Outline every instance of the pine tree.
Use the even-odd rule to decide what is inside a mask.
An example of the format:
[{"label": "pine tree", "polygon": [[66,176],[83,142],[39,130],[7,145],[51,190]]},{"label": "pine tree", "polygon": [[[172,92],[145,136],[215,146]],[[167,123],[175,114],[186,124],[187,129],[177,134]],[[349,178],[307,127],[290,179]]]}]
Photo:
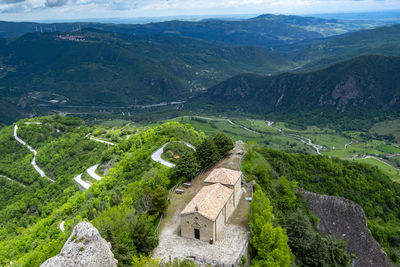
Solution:
[{"label": "pine tree", "polygon": [[184,152],[178,160],[176,165],[173,170],[173,176],[175,180],[180,180],[178,179],[184,178],[187,180],[192,178],[200,169],[200,166],[194,153],[192,152]]},{"label": "pine tree", "polygon": [[216,145],[213,140],[214,139],[208,138],[207,137],[196,149],[196,156],[201,168],[204,168],[215,162],[219,159],[220,155],[219,151]]},{"label": "pine tree", "polygon": [[152,214],[157,214],[157,215],[161,213],[166,209],[167,205],[168,192],[163,186],[159,185],[155,190],[150,193],[153,205],[151,210]]},{"label": "pine tree", "polygon": [[223,155],[230,150],[234,148],[234,145],[231,139],[226,135],[222,133],[218,133],[213,139],[215,143],[218,148],[220,155]]}]

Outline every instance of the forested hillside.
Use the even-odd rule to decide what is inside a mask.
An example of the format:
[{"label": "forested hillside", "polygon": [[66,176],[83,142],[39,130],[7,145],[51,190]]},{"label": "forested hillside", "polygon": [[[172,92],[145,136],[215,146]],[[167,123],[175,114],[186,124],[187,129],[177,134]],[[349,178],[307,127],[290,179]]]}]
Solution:
[{"label": "forested hillside", "polygon": [[364,56],[336,64],[328,68],[317,71],[299,74],[287,73],[269,77],[250,74],[238,75],[211,88],[204,94],[191,100],[192,105],[203,108],[206,104],[208,108],[214,107],[223,110],[237,110],[263,114],[274,111],[324,111],[331,114],[338,113],[355,114],[359,111],[367,111],[364,115],[376,116],[371,111],[395,111],[399,110],[398,99],[400,87],[400,79],[397,74],[400,70],[400,57],[371,56]]},{"label": "forested hillside", "polygon": [[124,24],[102,23],[86,22],[64,23],[52,23],[12,22],[0,21],[0,36],[5,37],[14,37],[30,32],[53,32],[57,31],[72,32],[79,29],[94,28],[119,33],[140,35],[156,35],[165,34],[190,37],[206,40],[221,41],[227,43],[267,47],[272,47],[277,48],[277,46],[295,41],[325,36],[329,36],[392,23],[391,21],[377,20],[349,20],[327,19],[312,17],[293,16],[281,15],[266,14],[248,19],[206,19],[199,21],[183,21],[175,20],[156,23],[140,24]]},{"label": "forested hillside", "polygon": [[[202,90],[234,75],[246,72],[265,74],[292,68],[294,63],[265,48],[229,47],[187,38],[162,36],[146,37],[138,37],[104,32],[90,29],[73,33],[85,41],[62,40],[69,37],[60,33],[30,33],[16,39],[0,40],[0,103],[6,103],[0,107],[1,121],[8,122],[21,116],[41,114],[65,107],[85,110],[95,107],[99,110],[103,107],[132,107],[138,105],[159,103],[163,101],[179,101],[187,98],[197,91]],[[10,109],[17,112],[13,113],[6,112]]]},{"label": "forested hillside", "polygon": [[[312,192],[328,195],[339,196],[349,199],[359,204],[364,210],[368,222],[368,226],[374,237],[382,246],[393,262],[399,262],[399,242],[398,238],[400,233],[399,223],[400,191],[400,186],[376,168],[368,165],[326,157],[300,154],[290,154],[266,148],[258,148],[254,145],[244,162],[242,169],[247,173],[248,177],[257,181],[270,199],[280,224],[287,229],[290,244],[293,252],[296,256],[296,260],[305,264],[314,257],[313,261],[318,260],[326,261],[323,255],[323,250],[317,241],[310,243],[316,246],[309,247],[309,238],[315,230],[317,223],[304,204],[301,195],[296,191],[297,186]],[[315,266],[326,266],[321,263]]]},{"label": "forested hillside", "polygon": [[[72,177],[83,170],[79,168],[89,160],[76,154],[85,145],[74,147],[67,147],[61,138],[56,139],[50,138],[48,145],[43,145],[39,152],[47,149],[47,154],[40,157],[44,160],[45,155],[49,166],[55,166],[54,173],[58,174],[56,183],[33,186],[23,192],[15,192],[19,206],[28,207],[26,211],[19,211],[8,208],[2,214],[0,245],[0,264],[4,265],[12,261],[23,266],[38,266],[46,259],[58,253],[75,225],[82,220],[91,220],[101,233],[112,245],[114,254],[120,262],[120,266],[125,266],[131,264],[132,256],[142,253],[148,254],[158,242],[154,231],[161,213],[164,208],[168,190],[177,182],[169,169],[151,160],[150,154],[172,138],[176,140],[184,140],[196,145],[204,138],[204,134],[196,132],[189,126],[176,123],[168,123],[140,132],[106,151],[100,159],[101,151],[105,151],[99,149],[96,158],[97,163],[112,159],[118,164],[100,181],[95,183],[86,191],[82,192],[73,184]],[[60,118],[47,119],[43,118],[43,126],[51,122],[45,129],[43,133],[51,132],[52,127],[58,125]],[[79,130],[86,132],[83,124],[80,129],[73,127],[77,132],[70,134],[68,140],[73,143],[74,138],[85,138],[85,134],[79,134]],[[65,168],[53,162],[56,151],[63,152]],[[39,144],[40,132],[29,139],[33,142]],[[65,221],[66,233],[60,231],[59,226],[61,220]],[[80,123],[77,119],[67,118],[65,124],[72,126],[67,122]],[[68,166],[70,159],[74,161],[74,168]],[[92,147],[85,154],[92,153],[97,150]],[[32,131],[34,126],[29,125],[25,130]],[[3,204],[13,207],[17,206],[11,202]],[[149,197],[154,205],[147,206]],[[2,132],[6,136],[7,132],[7,126]],[[86,137],[87,142],[95,143]],[[58,146],[57,139],[61,139]],[[59,151],[60,147],[64,149]]]},{"label": "forested hillside", "polygon": [[38,118],[34,120],[42,124],[24,124],[27,120],[16,123],[20,126],[17,134],[38,151],[36,162],[39,166],[53,182],[45,177],[40,177],[31,164],[33,155],[29,150],[14,139],[13,132],[13,126],[7,126],[0,130],[0,146],[2,150],[2,156],[0,160],[0,180],[2,184],[0,202],[0,223],[2,227],[0,233],[0,240],[5,240],[19,235],[28,227],[50,214],[54,208],[64,204],[73,193],[79,190],[72,178],[92,165],[99,162],[102,152],[106,149],[105,145],[97,143],[85,137],[88,128],[80,119],[55,116],[50,117]]},{"label": "forested hillside", "polygon": [[373,29],[357,31],[322,39],[311,40],[297,43],[296,45],[290,45],[279,48],[278,51],[290,58],[294,61],[303,63],[302,70],[307,69],[315,69],[325,67],[335,63],[364,55],[375,55],[400,56],[400,24],[395,25],[380,27]]}]

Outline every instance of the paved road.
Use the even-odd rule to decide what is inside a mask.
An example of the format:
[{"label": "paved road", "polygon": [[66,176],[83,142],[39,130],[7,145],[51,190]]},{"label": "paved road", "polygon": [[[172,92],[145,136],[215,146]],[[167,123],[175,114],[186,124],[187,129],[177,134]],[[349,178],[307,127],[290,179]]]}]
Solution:
[{"label": "paved road", "polygon": [[22,186],[22,187],[26,187],[27,186],[21,183],[6,176],[2,175],[0,175],[0,177],[4,178],[10,181],[11,182],[16,183]]},{"label": "paved road", "polygon": [[91,166],[91,167],[87,169],[88,174],[92,177],[98,181],[101,180],[102,177],[95,173],[96,170],[100,164],[95,164],[97,165]]},{"label": "paved road", "polygon": [[[75,182],[77,183],[82,190],[87,190],[92,184],[89,182],[82,180],[82,175],[83,173],[80,174],[74,177]],[[95,172],[99,164],[97,164],[88,168],[86,171],[90,176],[98,181],[101,180],[102,177],[96,174]]]},{"label": "paved road", "polygon": [[59,226],[59,227],[62,232],[66,232],[65,231],[64,225],[65,221],[62,221]]},{"label": "paved road", "polygon": [[325,147],[320,145],[314,144],[311,139],[303,136],[292,134],[285,134],[282,130],[282,129],[272,126],[274,123],[275,122],[266,120],[267,126],[279,131],[282,135],[289,137],[294,138],[302,142],[307,145],[312,147],[316,150],[317,154],[321,154],[320,151],[321,149],[325,149]]},{"label": "paved road", "polygon": [[101,143],[107,144],[113,146],[115,146],[115,144],[111,142],[106,141],[92,137],[90,137],[90,139]]},{"label": "paved road", "polygon": [[351,141],[350,143],[346,144],[345,143],[344,149],[348,149],[346,148],[354,142]]},{"label": "paved road", "polygon": [[[176,165],[163,159],[162,158],[161,156],[164,150],[164,148],[167,144],[171,143],[169,142],[165,144],[161,147],[161,148],[154,152],[151,156],[152,159],[157,162],[167,167],[171,168],[175,166]],[[194,150],[196,150],[194,146],[188,143],[184,142],[180,142],[180,143],[184,143],[187,146],[193,149]]]},{"label": "paved road", "polygon": [[230,120],[231,119],[219,118],[212,118],[200,116],[180,116],[167,120],[169,121],[174,120],[178,118],[182,118],[189,117],[187,118],[194,117],[206,120],[217,121],[226,121],[231,124],[239,127],[243,129],[252,133],[260,135],[261,133],[258,132],[250,129],[242,125],[237,124]]},{"label": "paved road", "polygon": [[32,165],[35,169],[40,175],[41,177],[45,177],[52,182],[54,182],[55,181],[48,177],[47,177],[43,170],[42,170],[38,167],[36,163],[36,159],[37,151],[30,146],[23,140],[19,138],[17,134],[18,126],[19,125],[15,125],[14,128],[14,137],[16,140],[17,141],[28,148],[34,155],[34,156],[31,162]]},{"label": "paved road", "polygon": [[86,190],[91,186],[91,183],[87,182],[83,180],[82,179],[82,173],[74,177],[75,182],[78,184],[81,189]]},{"label": "paved road", "polygon": [[383,160],[379,158],[374,156],[367,155],[362,158],[363,159],[370,159],[368,158],[374,159],[383,163],[387,165],[388,166],[392,167],[394,169],[399,171],[399,169],[391,165]]}]

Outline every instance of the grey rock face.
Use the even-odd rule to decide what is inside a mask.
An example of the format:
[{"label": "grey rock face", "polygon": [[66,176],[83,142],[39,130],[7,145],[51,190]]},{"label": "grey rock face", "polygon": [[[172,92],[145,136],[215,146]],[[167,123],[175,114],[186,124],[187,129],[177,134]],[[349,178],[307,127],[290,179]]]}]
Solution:
[{"label": "grey rock face", "polygon": [[108,267],[112,267],[117,266],[117,260],[114,259],[114,255],[111,251],[111,245],[103,239],[96,228],[89,222],[80,222],[73,230],[71,235],[65,244],[59,255],[51,258],[44,262],[40,267]]},{"label": "grey rock face", "polygon": [[332,235],[338,238],[343,237],[347,242],[347,253],[356,255],[352,262],[352,267],[389,267],[393,266],[387,255],[382,249],[380,245],[373,237],[367,226],[365,215],[361,206],[354,202],[344,198],[317,194],[302,190],[302,195],[307,202],[311,210],[316,216],[320,218],[319,230],[323,233]]}]

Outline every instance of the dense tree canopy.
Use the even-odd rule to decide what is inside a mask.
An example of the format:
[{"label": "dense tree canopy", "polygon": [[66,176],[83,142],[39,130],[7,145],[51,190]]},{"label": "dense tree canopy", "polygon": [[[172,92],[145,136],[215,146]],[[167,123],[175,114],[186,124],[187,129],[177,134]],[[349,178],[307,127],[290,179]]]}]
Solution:
[{"label": "dense tree canopy", "polygon": [[[183,140],[196,145],[204,139],[204,134],[194,131],[191,126],[170,122],[138,133],[110,148],[104,153],[105,146],[94,142],[85,137],[88,131],[85,125],[71,126],[60,136],[53,136],[44,141],[37,141],[38,153],[38,161],[50,175],[54,175],[56,182],[51,184],[46,180],[38,178],[38,181],[21,190],[1,178],[0,182],[7,183],[6,190],[14,190],[15,196],[8,205],[0,207],[0,265],[7,265],[11,260],[18,266],[38,266],[48,258],[58,254],[76,224],[83,220],[92,221],[103,237],[112,244],[112,251],[122,266],[132,264],[132,257],[139,254],[149,254],[157,243],[155,231],[160,215],[165,210],[168,191],[174,184],[171,170],[151,160],[151,154],[171,139]],[[94,183],[87,191],[81,192],[73,181],[73,177],[101,160],[102,156],[108,161],[112,159],[114,166],[100,181]],[[4,127],[0,132],[0,142],[13,144],[12,127]],[[19,164],[24,164],[28,169],[30,165],[29,157],[25,162],[21,160],[11,167],[15,170],[19,170]],[[40,131],[41,127],[35,124],[36,127],[21,127],[21,131]],[[65,221],[66,233],[60,232],[59,225],[61,221]],[[47,123],[52,123],[51,117],[48,122],[41,124],[47,133]],[[43,140],[35,137],[31,141]],[[22,148],[20,152],[30,153]],[[13,160],[7,158],[8,165]],[[0,197],[0,202],[7,199]],[[32,132],[32,136],[40,135]],[[68,161],[75,163],[69,165]],[[58,124],[57,129],[62,129]]]},{"label": "dense tree canopy", "polygon": [[230,150],[234,148],[234,145],[232,141],[228,136],[223,133],[218,133],[213,139],[219,151],[219,155],[223,155]]},{"label": "dense tree canopy", "polygon": [[[248,146],[248,152],[242,164],[242,168],[247,179],[257,181],[257,185],[265,192],[270,202],[272,213],[274,215],[276,224],[287,230],[287,243],[295,257],[295,263],[299,266],[348,266],[350,263],[350,258],[346,251],[346,242],[342,239],[338,239],[330,236],[324,237],[318,230],[318,219],[310,210],[297,189],[297,182],[288,180],[285,176],[280,176],[277,170],[273,169],[262,153],[264,150],[255,145]],[[261,206],[255,209],[262,210],[266,210],[262,213],[268,214],[265,197]],[[260,198],[259,193],[255,192],[254,197],[256,199]]]},{"label": "dense tree canopy", "polygon": [[201,168],[204,168],[208,166],[219,159],[220,155],[218,148],[212,138],[206,138],[201,144],[196,147],[196,156]]},{"label": "dense tree canopy", "polygon": [[291,255],[289,247],[287,243],[288,239],[286,231],[279,226],[273,226],[273,218],[272,207],[269,200],[261,189],[258,189],[253,195],[253,199],[250,206],[251,220],[250,218],[251,236],[250,244],[256,251],[256,255],[252,262],[252,266],[277,266],[286,267],[291,266]]}]

